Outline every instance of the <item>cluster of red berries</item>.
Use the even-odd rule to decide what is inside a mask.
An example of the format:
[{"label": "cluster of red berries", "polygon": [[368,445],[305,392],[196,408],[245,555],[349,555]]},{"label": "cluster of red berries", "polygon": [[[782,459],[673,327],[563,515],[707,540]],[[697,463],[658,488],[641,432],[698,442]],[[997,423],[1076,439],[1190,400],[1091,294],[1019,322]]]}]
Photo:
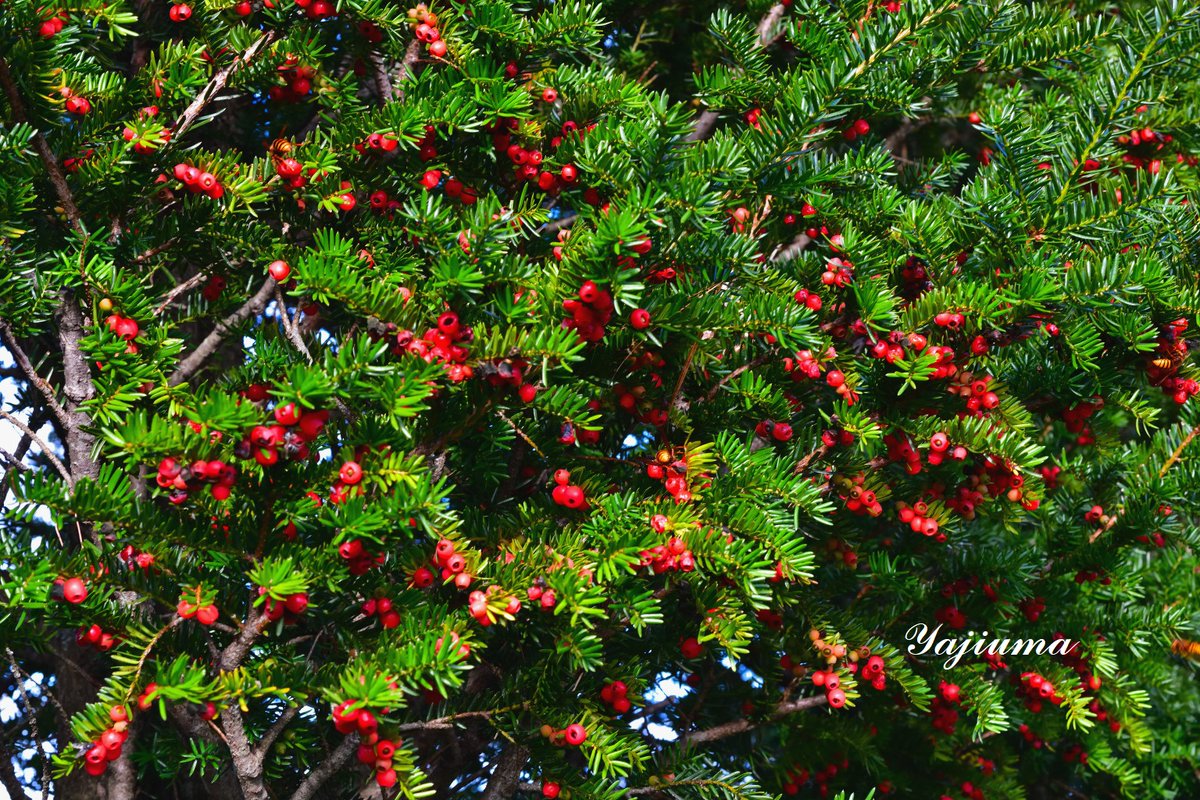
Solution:
[{"label": "cluster of red berries", "polygon": [[1038,673],[1032,672],[1025,672],[1020,675],[1019,681],[1025,694],[1026,706],[1030,712],[1037,713],[1041,711],[1043,702],[1048,702],[1052,705],[1061,705],[1065,699],[1059,695],[1053,683]]},{"label": "cluster of red berries", "polygon": [[440,576],[443,582],[453,580],[457,588],[462,589],[469,588],[473,576],[466,572],[467,563],[463,555],[456,550],[456,545],[451,540],[443,539],[437,543],[433,557],[433,563],[440,569]]},{"label": "cluster of red berries", "polygon": [[782,422],[776,422],[772,420],[765,420],[758,423],[755,428],[755,433],[761,438],[766,439],[773,438],[780,442],[785,442],[790,441],[793,435],[793,430],[790,424]]},{"label": "cluster of red berries", "polygon": [[140,332],[140,328],[136,320],[113,312],[105,318],[105,326],[120,338],[128,342],[126,353],[137,353],[137,348],[134,342]]},{"label": "cluster of red berries", "polygon": [[572,509],[582,509],[588,506],[587,498],[582,487],[570,483],[570,472],[564,469],[555,470],[553,477],[555,485],[551,493],[552,500],[557,504]]},{"label": "cluster of red berries", "polygon": [[210,172],[204,171],[192,165],[182,162],[176,164],[173,168],[173,175],[178,180],[190,191],[195,194],[202,193],[212,199],[218,199],[224,196],[224,188],[216,176]]},{"label": "cluster of red berries", "polygon": [[450,380],[456,382],[465,381],[474,375],[473,367],[465,363],[469,350],[463,345],[473,340],[473,329],[469,326],[462,325],[456,313],[446,312],[439,316],[436,328],[428,329],[423,338],[416,338],[412,331],[404,330],[397,333],[392,352],[398,355],[406,352],[420,357],[428,363],[440,363],[444,366]]},{"label": "cluster of red berries", "polygon": [[414,28],[414,35],[417,41],[427,44],[429,55],[435,58],[443,58],[447,53],[447,46],[436,26],[438,21],[436,15],[429,11],[425,3],[420,3],[416,7],[408,9],[407,15]]},{"label": "cluster of red berries", "polygon": [[[967,800],[985,800],[985,794],[981,788],[974,786],[974,784],[968,781],[964,781],[959,788],[963,796]],[[943,795],[938,800],[954,800],[948,795]]]},{"label": "cluster of red berries", "polygon": [[956,708],[962,701],[960,686],[941,680],[938,689],[938,695],[934,697],[931,707],[932,728],[948,735],[953,734],[960,714]]},{"label": "cluster of red berries", "polygon": [[[399,146],[399,139],[394,133],[380,133],[376,132],[368,135],[364,141],[354,145],[355,150],[360,154],[367,154],[370,150],[376,154],[393,153]],[[432,126],[426,126],[426,137],[432,136]]]},{"label": "cluster of red berries", "polygon": [[537,602],[543,611],[550,611],[556,606],[557,602],[556,592],[552,589],[546,588],[544,579],[538,578],[527,590],[526,595],[531,602]]},{"label": "cluster of red berries", "polygon": [[45,38],[51,38],[61,31],[64,26],[64,22],[69,18],[68,12],[64,9],[56,11],[51,10],[51,15],[41,22],[38,29],[39,35]]},{"label": "cluster of red berries", "polygon": [[801,289],[794,293],[794,298],[797,303],[804,305],[811,310],[816,311],[820,311],[823,306],[823,302],[821,298],[815,290]]},{"label": "cluster of red berries", "polygon": [[957,375],[954,381],[948,388],[949,392],[959,396],[966,397],[966,408],[968,413],[975,416],[983,416],[983,412],[993,410],[999,406],[1000,398],[995,392],[990,390],[989,386],[993,378],[989,374],[978,377],[969,372],[964,372]]},{"label": "cluster of red berries", "polygon": [[[294,624],[309,606],[309,598],[306,592],[299,592],[286,596],[281,602],[270,597],[266,597],[264,601],[264,610],[268,620],[272,622],[283,620],[285,624]],[[259,596],[265,595],[267,590],[263,587],[258,587]]]},{"label": "cluster of red berries", "polygon": [[[295,103],[303,101],[312,91],[312,82],[316,75],[316,69],[310,66],[300,65],[298,57],[289,54],[283,63],[276,68],[284,84],[272,85],[268,90],[268,96],[272,101],[282,103]],[[333,8],[326,0],[315,0],[309,7],[310,13],[313,7],[320,6],[327,9]]]},{"label": "cluster of red berries", "polygon": [[1033,597],[1021,601],[1018,605],[1023,614],[1029,622],[1036,622],[1044,611],[1046,607],[1045,599],[1041,597]]},{"label": "cluster of red berries", "polygon": [[573,316],[562,321],[562,328],[576,330],[580,339],[586,342],[597,342],[605,336],[605,326],[613,315],[613,299],[608,291],[599,287],[595,282],[588,280],[583,283],[578,291],[578,298],[569,298],[563,302],[563,309]]},{"label": "cluster of red berries", "polygon": [[131,545],[126,545],[118,554],[119,559],[131,570],[136,569],[148,570],[153,565],[155,558],[152,554],[138,550]]},{"label": "cluster of red berries", "polygon": [[843,131],[843,138],[847,141],[853,141],[861,136],[865,136],[870,130],[870,125],[866,120],[860,118],[850,123]]},{"label": "cluster of red berries", "polygon": [[63,167],[67,172],[76,173],[85,162],[95,157],[96,154],[94,148],[86,148],[79,157],[68,157],[63,160]]},{"label": "cluster of red berries", "polygon": [[877,691],[883,691],[886,687],[885,661],[879,656],[872,655],[862,664],[861,671],[861,678],[866,681]]},{"label": "cluster of red berries", "polygon": [[850,262],[839,257],[834,257],[827,260],[826,267],[821,276],[822,283],[827,286],[835,286],[842,289],[853,281],[853,266]]},{"label": "cluster of red berries", "polygon": [[647,466],[647,475],[652,479],[661,480],[667,492],[672,495],[677,503],[685,503],[693,499],[687,481],[688,466],[685,459],[674,459],[670,451],[663,449],[656,454],[655,461]]},{"label": "cluster of red berries", "polygon": [[903,502],[897,503],[899,521],[908,524],[913,532],[920,533],[928,537],[937,537],[938,541],[945,541],[945,534],[939,534],[939,524],[936,518],[928,516],[929,508],[925,502],[919,501],[910,506]]},{"label": "cluster of red berries", "polygon": [[238,450],[239,455],[247,458],[252,457],[260,466],[268,467],[278,463],[281,457],[291,460],[305,460],[312,454],[309,445],[320,435],[329,418],[328,410],[303,411],[293,402],[277,404],[272,412],[274,423],[257,425],[252,428]]},{"label": "cluster of red berries", "polygon": [[96,623],[89,626],[80,627],[76,633],[76,643],[81,647],[91,646],[102,652],[107,652],[115,645],[117,634],[105,631]]},{"label": "cluster of red berries", "polygon": [[88,775],[99,776],[105,772],[108,764],[121,756],[123,745],[128,738],[129,712],[125,706],[114,706],[109,709],[109,718],[112,724],[100,736],[84,754],[84,768]]},{"label": "cluster of red berries", "polygon": [[[401,620],[399,613],[394,608],[393,602],[389,597],[383,596],[366,600],[361,607],[362,612],[365,616],[369,617],[378,615],[381,626],[385,629],[391,629],[397,627]],[[429,578],[432,582],[432,573]]]},{"label": "cluster of red berries", "polygon": [[210,495],[218,501],[228,499],[232,487],[236,481],[237,473],[236,467],[219,460],[209,461],[198,460],[185,467],[173,458],[168,457],[161,460],[157,469],[156,484],[162,488],[169,490],[168,501],[178,505],[186,501],[190,493],[197,490],[204,483],[210,484]]},{"label": "cluster of red berries", "polygon": [[600,691],[600,697],[602,701],[610,706],[616,714],[623,714],[629,712],[632,706],[631,702],[628,698],[628,686],[622,681],[616,680],[605,684]]},{"label": "cluster of red berries", "polygon": [[195,618],[200,624],[207,627],[213,625],[219,617],[219,611],[214,604],[202,602],[202,588],[198,586],[193,590],[184,592],[177,604],[176,609],[180,618],[185,619]]},{"label": "cluster of red berries", "polygon": [[816,786],[819,796],[823,798],[828,797],[830,793],[829,782],[841,772],[849,768],[849,760],[843,757],[839,762],[830,762],[812,774],[808,769],[795,766],[784,772],[781,788],[782,793],[789,796],[797,795],[803,786],[811,780]]},{"label": "cluster of red berries", "polygon": [[783,365],[785,371],[791,373],[792,380],[798,382],[805,378],[815,380],[821,376],[821,365],[810,350],[801,350],[796,353],[794,358],[784,358]]},{"label": "cluster of red berries", "polygon": [[294,0],[296,6],[304,10],[308,19],[318,20],[331,18],[337,16],[337,11],[336,4],[327,0]]},{"label": "cluster of red berries", "polygon": [[402,742],[398,739],[394,741],[382,738],[375,734],[376,741],[372,743],[363,742],[357,749],[357,760],[364,765],[374,768],[376,783],[383,788],[390,788],[396,784],[398,777],[393,767],[393,758],[396,751]]},{"label": "cluster of red berries", "polygon": [[855,439],[854,434],[848,430],[844,429],[827,429],[822,432],[821,436],[822,444],[828,448],[833,448],[839,446],[848,446],[854,443]]},{"label": "cluster of red berries", "polygon": [[1035,749],[1040,749],[1044,747],[1045,742],[1041,737],[1034,733],[1028,724],[1020,723],[1018,730],[1024,739]]},{"label": "cluster of red berries", "polygon": [[[490,609],[489,597],[503,593],[501,587],[493,585],[485,591],[472,591],[468,598],[468,608],[469,612],[479,624],[485,627],[492,625],[495,620],[495,613]],[[517,597],[509,595],[504,601],[503,613],[510,617],[515,616],[521,610],[521,602]]]},{"label": "cluster of red berries", "polygon": [[960,445],[952,447],[947,434],[943,432],[935,432],[930,439],[929,452],[926,460],[929,465],[934,466],[940,465],[946,457],[954,461],[964,461],[969,453],[966,448]]},{"label": "cluster of red berries", "polygon": [[[655,575],[671,571],[692,572],[695,568],[695,557],[681,538],[672,536],[665,545],[659,545],[640,552],[642,566],[649,567]],[[651,526],[656,533],[664,533],[670,524],[666,515],[656,514],[651,519]]]},{"label": "cluster of red berries", "polygon": [[578,723],[573,723],[558,731],[551,725],[543,725],[540,730],[541,735],[557,746],[567,745],[577,747],[587,740],[587,732],[584,726]]},{"label": "cluster of red berries", "polygon": [[841,478],[840,484],[844,489],[844,494],[838,494],[845,503],[845,508],[852,513],[877,517],[882,514],[882,507],[876,492],[865,487],[866,477],[862,472],[850,478]]},{"label": "cluster of red berries", "polygon": [[[809,203],[805,202],[801,206],[799,214],[799,218],[810,218],[815,217],[818,213],[817,209]],[[796,213],[788,212],[783,215],[783,224],[790,226],[796,224],[798,218]],[[814,234],[820,233],[817,229],[812,229]],[[816,234],[809,237],[816,239]]]},{"label": "cluster of red berries", "polygon": [[838,709],[844,707],[846,700],[845,692],[840,687],[840,679],[837,673],[831,669],[815,671],[812,676],[813,684],[824,689],[827,702],[831,708]]},{"label": "cluster of red berries", "polygon": [[374,766],[376,783],[383,788],[390,788],[396,784],[398,777],[392,766],[394,753],[401,742],[381,738],[378,732],[378,721],[374,713],[366,709],[352,709],[354,702],[347,700],[334,706],[331,713],[335,729],[344,735],[358,733],[362,739],[357,751],[357,758],[361,763]]},{"label": "cluster of red berries", "polygon": [[[464,205],[472,205],[478,200],[478,195],[475,189],[466,186],[457,177],[446,177],[444,183],[442,170],[432,169],[424,173],[420,182],[422,187],[427,191],[432,191],[440,185],[446,196],[457,200]],[[464,251],[469,250],[469,241],[467,246]]]},{"label": "cluster of red berries", "polygon": [[368,551],[362,541],[356,538],[341,543],[338,548],[339,556],[347,562],[347,567],[351,575],[363,575],[374,567],[382,565],[386,559],[385,554],[381,553],[375,554]]}]

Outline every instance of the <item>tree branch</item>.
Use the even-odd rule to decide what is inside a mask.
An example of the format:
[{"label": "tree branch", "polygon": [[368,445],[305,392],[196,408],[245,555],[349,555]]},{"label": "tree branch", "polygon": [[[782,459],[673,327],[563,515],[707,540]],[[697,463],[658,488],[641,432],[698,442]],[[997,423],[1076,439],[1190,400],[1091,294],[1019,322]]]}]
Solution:
[{"label": "tree branch", "polygon": [[285,301],[281,289],[276,285],[274,292],[274,296],[277,306],[279,317],[286,336],[293,345],[305,358],[311,364],[313,359],[302,338],[298,327],[287,314]]},{"label": "tree branch", "polygon": [[74,483],[71,473],[43,439],[23,421],[14,415],[0,409],[0,415],[24,433],[35,444],[41,449],[43,453],[70,486]]},{"label": "tree branch", "polygon": [[359,737],[356,733],[345,737],[339,746],[319,765],[310,773],[291,796],[291,800],[311,800],[322,785],[345,765],[356,751],[359,741]]},{"label": "tree branch", "polygon": [[169,385],[175,386],[186,381],[200,369],[204,363],[219,347],[227,335],[241,323],[262,311],[274,291],[276,283],[273,278],[268,277],[255,295],[250,298],[239,308],[217,324],[212,331],[195,350],[182,360],[169,379]]},{"label": "tree branch", "polygon": [[57,399],[52,386],[37,373],[30,359],[18,342],[8,321],[0,319],[0,336],[17,364],[33,386],[45,397],[50,411],[65,430],[70,424],[70,417]]},{"label": "tree branch", "polygon": [[207,84],[197,95],[172,126],[172,142],[178,142],[183,135],[196,121],[206,107],[227,84],[234,72],[254,59],[263,50],[283,36],[280,31],[272,30],[266,32],[230,63],[214,74]]},{"label": "tree branch", "polygon": [[201,284],[208,278],[208,275],[202,271],[184,281],[170,290],[160,304],[153,312],[155,316],[160,316],[181,296],[185,294]]},{"label": "tree branch", "polygon": [[[716,741],[753,730],[761,725],[746,718],[742,718],[707,729],[684,734],[679,741],[687,745]],[[827,703],[826,696],[822,694],[793,701],[781,703],[774,709],[765,722],[773,722],[794,713],[823,705]]]},{"label": "tree branch", "polygon": [[509,800],[518,788],[520,774],[527,762],[530,754],[529,749],[522,745],[513,743],[502,751],[487,782],[485,790],[481,800]]},{"label": "tree branch", "polygon": [[255,747],[256,754],[260,760],[264,758],[268,750],[287,726],[297,716],[300,706],[289,706],[283,711],[278,719],[269,727]]}]

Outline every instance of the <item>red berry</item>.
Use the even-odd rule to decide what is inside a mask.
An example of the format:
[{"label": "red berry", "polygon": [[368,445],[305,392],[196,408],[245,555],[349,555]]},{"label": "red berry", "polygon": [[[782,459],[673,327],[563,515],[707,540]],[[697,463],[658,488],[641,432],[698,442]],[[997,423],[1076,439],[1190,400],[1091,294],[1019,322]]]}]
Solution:
[{"label": "red berry", "polygon": [[440,39],[429,44],[428,50],[430,55],[435,58],[443,58],[447,53],[448,48],[444,40]]},{"label": "red berry", "polygon": [[542,91],[542,100],[547,103],[552,103],[556,102],[558,98],[558,94],[556,90],[548,87]]},{"label": "red berry", "polygon": [[77,605],[83,603],[88,595],[88,590],[86,585],[82,579],[75,577],[64,581],[62,586],[63,598],[68,603]]},{"label": "red berry", "polygon": [[846,700],[846,696],[843,690],[837,688],[828,691],[826,695],[828,703],[831,708],[838,709],[844,707]]},{"label": "red berry", "polygon": [[650,326],[651,320],[649,312],[644,309],[638,308],[633,311],[630,315],[630,323],[633,328],[637,330],[643,330]]},{"label": "red berry", "polygon": [[169,12],[169,17],[172,22],[183,22],[188,20],[192,14],[192,8],[183,2],[172,6]]},{"label": "red berry", "polygon": [[339,471],[339,479],[345,484],[354,485],[360,482],[363,476],[363,471],[361,465],[354,461],[348,461],[342,465]]},{"label": "red berry", "polygon": [[290,265],[286,262],[282,260],[275,260],[268,265],[268,273],[273,279],[280,283],[284,282],[289,278],[291,270]]},{"label": "red berry", "polygon": [[845,376],[840,370],[830,370],[826,376],[826,381],[828,385],[834,388],[838,388],[845,384]]},{"label": "red berry", "polygon": [[73,95],[66,100],[66,109],[69,113],[81,116],[88,114],[91,109],[91,103],[85,98],[77,95]]},{"label": "red berry", "polygon": [[587,733],[584,727],[577,723],[567,726],[564,732],[564,737],[568,745],[577,746],[583,743],[587,737]]},{"label": "red berry", "polygon": [[703,651],[703,647],[695,637],[690,637],[681,642],[681,652],[684,658],[689,659],[694,659],[700,656]]},{"label": "red berry", "polygon": [[289,402],[275,407],[273,413],[276,420],[279,424],[286,426],[294,425],[299,420],[300,414],[299,410],[294,403]]},{"label": "red berry", "polygon": [[300,592],[287,597],[285,604],[287,610],[293,614],[301,614],[308,608],[309,600],[307,593]]},{"label": "red berry", "polygon": [[210,626],[216,622],[219,616],[219,612],[215,605],[207,605],[197,609],[195,617],[200,624],[206,626]]},{"label": "red berry", "polygon": [[558,783],[547,781],[543,781],[541,789],[543,796],[549,800],[553,800],[559,796],[561,790]]}]

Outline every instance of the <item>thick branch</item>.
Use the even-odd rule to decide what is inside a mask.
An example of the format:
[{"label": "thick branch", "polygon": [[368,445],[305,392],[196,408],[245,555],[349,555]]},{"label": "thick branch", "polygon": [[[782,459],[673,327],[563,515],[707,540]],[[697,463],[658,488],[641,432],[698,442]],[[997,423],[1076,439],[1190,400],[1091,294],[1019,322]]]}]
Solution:
[{"label": "thick branch", "polygon": [[293,794],[290,800],[311,800],[323,784],[343,767],[350,759],[357,749],[359,738],[357,734],[352,734],[345,737],[341,744],[319,765],[309,774]]},{"label": "thick branch", "polygon": [[230,63],[213,75],[209,82],[197,95],[172,126],[172,141],[179,141],[183,135],[194,123],[207,106],[226,85],[235,71],[250,62],[266,48],[281,37],[281,32],[272,30],[265,33]]},{"label": "thick branch", "polygon": [[520,773],[524,768],[531,752],[523,745],[512,743],[500,755],[487,782],[486,788],[481,800],[509,800],[518,789]]},{"label": "thick branch", "polygon": [[[761,724],[742,718],[707,729],[688,733],[681,737],[680,742],[689,745],[720,740],[751,731]],[[822,694],[779,704],[770,715],[767,721],[772,722],[794,713],[827,704],[826,696]]]},{"label": "thick branch", "polygon": [[69,416],[56,397],[52,386],[37,373],[30,359],[18,342],[8,322],[0,319],[0,336],[17,364],[30,382],[46,399],[49,409],[64,429],[70,426]]},{"label": "thick branch", "polygon": [[239,708],[235,705],[229,705],[220,712],[221,724],[244,800],[270,800],[264,779],[262,767],[263,758],[249,742],[245,729],[243,717]]},{"label": "thick branch", "polygon": [[169,385],[174,386],[186,381],[200,369],[204,363],[219,347],[228,334],[247,319],[260,313],[273,294],[276,284],[273,278],[268,277],[256,294],[247,300],[243,305],[217,324],[214,329],[201,343],[196,349],[181,361],[178,367],[169,378]]}]

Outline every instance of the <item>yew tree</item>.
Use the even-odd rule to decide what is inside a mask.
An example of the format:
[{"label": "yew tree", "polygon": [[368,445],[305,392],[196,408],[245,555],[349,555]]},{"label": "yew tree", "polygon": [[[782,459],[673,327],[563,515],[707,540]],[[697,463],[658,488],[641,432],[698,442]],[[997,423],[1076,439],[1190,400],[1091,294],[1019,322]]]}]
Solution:
[{"label": "yew tree", "polygon": [[[0,784],[13,800],[302,800],[361,797],[761,800],[780,796],[989,800],[1197,797],[1200,789],[1198,369],[1192,358],[1200,297],[1200,7],[1187,0],[673,0],[444,0],[412,7],[392,0],[4,0],[0,8],[0,650]],[[919,650],[913,630],[967,643],[1023,640],[1026,649]]]}]

